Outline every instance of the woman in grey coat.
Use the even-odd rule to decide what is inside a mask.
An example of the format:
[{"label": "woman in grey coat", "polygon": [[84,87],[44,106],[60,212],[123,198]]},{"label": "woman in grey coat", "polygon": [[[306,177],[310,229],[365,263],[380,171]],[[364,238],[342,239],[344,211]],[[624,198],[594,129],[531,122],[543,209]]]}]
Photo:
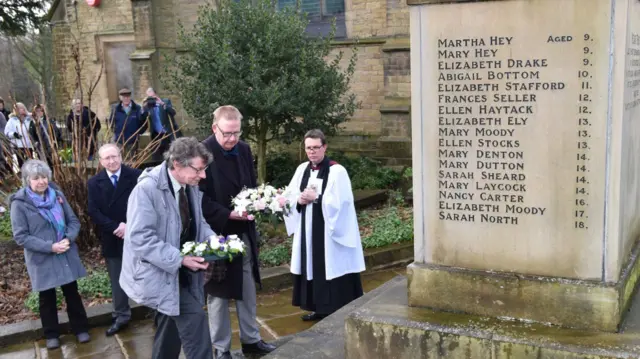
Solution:
[{"label": "woman in grey coat", "polygon": [[80,229],[80,223],[63,194],[50,182],[51,170],[45,162],[38,160],[29,160],[22,166],[22,177],[23,187],[11,197],[11,218],[14,240],[24,248],[25,260],[33,291],[39,293],[39,311],[48,349],[54,349],[60,346],[55,287],[61,287],[66,300],[69,319],[71,328],[80,343],[85,343],[90,340],[87,315],[79,294],[76,280],[87,275],[80,259],[75,241]]}]

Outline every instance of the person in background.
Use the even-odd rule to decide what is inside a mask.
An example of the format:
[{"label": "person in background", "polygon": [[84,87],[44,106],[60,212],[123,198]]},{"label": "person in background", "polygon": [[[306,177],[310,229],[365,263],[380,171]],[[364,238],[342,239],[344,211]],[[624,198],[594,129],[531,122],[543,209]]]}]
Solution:
[{"label": "person in background", "polygon": [[325,154],[327,147],[325,136],[320,130],[311,130],[304,135],[304,147],[309,160],[299,165],[289,185],[290,192],[289,200],[297,205],[285,219],[288,235],[294,234],[290,270],[294,274],[293,305],[312,312],[301,317],[305,321],[320,320],[363,295],[360,273],[366,269],[350,179],[345,168],[328,158]]},{"label": "person in background", "polygon": [[112,325],[106,332],[106,336],[112,336],[128,326],[131,315],[131,309],[128,302],[129,298],[119,285],[119,281],[122,265],[122,257],[126,224],[126,215],[129,196],[135,186],[142,171],[122,164],[122,158],[120,150],[116,144],[105,144],[98,151],[99,160],[103,169],[88,180],[88,213],[94,223],[98,227],[102,248],[102,254],[105,258],[112,288],[113,321]]},{"label": "person in background", "polygon": [[51,170],[45,162],[38,160],[27,160],[21,169],[23,186],[10,198],[11,204],[10,216],[14,240],[23,247],[27,269],[31,283],[32,290],[39,293],[39,310],[47,348],[52,349],[60,347],[60,335],[57,311],[56,287],[61,287],[65,300],[71,329],[80,343],[90,342],[88,318],[81,297],[78,292],[77,279],[86,276],[86,271],[80,259],[77,246],[75,242],[80,230],[80,223],[65,197],[51,181]]},{"label": "person in background", "polygon": [[113,142],[123,147],[123,155],[127,158],[135,155],[137,153],[139,136],[146,130],[146,120],[148,113],[144,112],[141,106],[132,101],[131,96],[131,90],[124,88],[119,91],[120,102],[112,107],[108,121],[110,127],[113,131]]},{"label": "person in background", "polygon": [[178,359],[182,348],[187,359],[211,359],[213,354],[206,314],[204,310],[204,271],[209,267],[202,257],[180,255],[182,247],[188,241],[204,242],[214,239],[215,234],[202,216],[202,194],[198,188],[199,181],[205,177],[205,170],[211,162],[211,155],[204,146],[192,137],[183,137],[173,142],[165,155],[165,161],[160,165],[145,170],[139,178],[138,183],[131,193],[128,205],[120,285],[130,298],[140,304],[156,310],[156,330],[151,358]]},{"label": "person in background", "polygon": [[169,147],[172,141],[183,136],[181,130],[179,130],[175,118],[176,112],[173,108],[169,99],[162,99],[156,95],[154,89],[150,88],[146,91],[148,96],[143,103],[143,110],[149,119],[150,125],[150,129],[151,141],[162,141],[152,156],[154,160],[161,159],[163,154]]},{"label": "person in background", "polygon": [[248,144],[240,140],[242,116],[238,109],[232,106],[221,106],[213,112],[212,135],[202,142],[214,156],[214,160],[207,170],[206,178],[199,184],[203,195],[203,209],[205,218],[213,230],[223,235],[235,234],[242,238],[248,250],[241,261],[235,260],[231,262],[215,262],[212,267],[221,265],[228,266],[225,277],[222,281],[210,280],[206,283],[205,289],[208,295],[208,311],[211,330],[211,340],[216,350],[216,359],[232,359],[230,351],[232,332],[230,319],[229,300],[235,298],[243,354],[266,354],[275,350],[275,346],[262,340],[256,317],[256,283],[260,285],[260,279],[258,259],[257,234],[255,222],[248,220],[246,214],[240,215],[232,211],[230,199],[236,196],[244,187],[251,188],[257,187],[257,180],[250,148]]},{"label": "person in background", "polygon": [[62,138],[60,130],[55,123],[47,118],[44,108],[44,105],[37,105],[32,109],[33,121],[30,122],[29,131],[30,137],[34,145],[34,147],[38,152],[40,159],[46,160],[50,167],[53,167],[53,157],[57,152],[59,142]]},{"label": "person in background", "polygon": [[6,105],[4,100],[1,96],[0,99],[0,112],[7,120],[11,111],[9,111],[6,107]]},{"label": "person in background", "polygon": [[19,167],[22,167],[25,161],[33,156],[33,147],[32,140],[29,133],[29,127],[32,120],[25,105],[21,103],[15,103],[16,113],[10,114],[10,117],[5,128],[5,134],[9,139],[15,150]]},{"label": "person in background", "polygon": [[12,172],[10,165],[7,160],[7,156],[11,154],[9,146],[9,142],[4,134],[4,132],[7,123],[7,119],[4,114],[0,111],[0,181],[5,179],[4,178]]},{"label": "person in background", "polygon": [[[81,147],[81,152],[88,151],[88,160],[92,161],[97,147],[98,133],[101,129],[101,124],[96,114],[87,107],[82,105],[82,101],[79,99],[75,99],[72,103],[72,108],[69,113],[66,123],[68,132],[74,140],[77,135]],[[75,124],[79,124],[80,125],[76,128]],[[71,143],[75,143],[73,139]]]}]

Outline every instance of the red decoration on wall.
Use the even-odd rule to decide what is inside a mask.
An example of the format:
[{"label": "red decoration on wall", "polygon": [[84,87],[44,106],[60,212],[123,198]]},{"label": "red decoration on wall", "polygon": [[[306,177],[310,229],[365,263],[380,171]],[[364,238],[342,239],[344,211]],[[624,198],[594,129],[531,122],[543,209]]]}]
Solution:
[{"label": "red decoration on wall", "polygon": [[86,0],[87,4],[92,7],[98,7],[100,4],[100,0]]}]

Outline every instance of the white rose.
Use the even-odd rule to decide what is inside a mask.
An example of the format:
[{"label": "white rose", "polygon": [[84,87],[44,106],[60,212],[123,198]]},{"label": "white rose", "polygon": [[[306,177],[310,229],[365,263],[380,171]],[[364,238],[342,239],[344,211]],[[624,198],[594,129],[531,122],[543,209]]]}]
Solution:
[{"label": "white rose", "polygon": [[243,252],[244,250],[244,245],[242,241],[230,241],[228,244],[230,248],[231,249],[239,252]]},{"label": "white rose", "polygon": [[209,244],[210,248],[214,250],[218,250],[220,247],[220,243],[218,237],[214,236],[209,237],[211,238]]},{"label": "white rose", "polygon": [[269,204],[269,209],[273,212],[281,212],[282,210],[282,209],[279,204],[278,201],[274,201]]},{"label": "white rose", "polygon": [[193,242],[187,242],[183,245],[182,254],[185,255],[191,252],[195,245],[195,243]]},{"label": "white rose", "polygon": [[201,243],[199,243],[195,248],[195,254],[199,256],[203,254],[207,249],[207,243],[205,242]]}]

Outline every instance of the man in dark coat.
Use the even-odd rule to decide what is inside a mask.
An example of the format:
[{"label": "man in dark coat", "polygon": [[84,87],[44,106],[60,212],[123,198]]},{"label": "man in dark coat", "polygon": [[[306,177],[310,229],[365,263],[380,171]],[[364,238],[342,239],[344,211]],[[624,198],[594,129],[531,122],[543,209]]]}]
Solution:
[{"label": "man in dark coat", "polygon": [[102,253],[105,258],[112,288],[113,311],[112,315],[113,321],[112,325],[106,332],[106,336],[112,336],[127,326],[131,316],[131,310],[129,304],[129,298],[119,285],[119,280],[122,264],[122,259],[128,199],[142,171],[122,165],[122,157],[119,148],[114,144],[107,144],[102,146],[98,152],[100,163],[104,169],[88,180],[88,212],[93,222],[97,225],[102,243]]},{"label": "man in dark coat", "polygon": [[120,145],[124,148],[124,157],[129,158],[137,153],[139,136],[146,130],[146,119],[149,113],[145,113],[140,105],[136,104],[131,98],[131,90],[124,88],[119,91],[120,102],[112,106],[108,121],[110,127],[113,131],[113,141]]},{"label": "man in dark coat", "polygon": [[[265,354],[274,350],[275,346],[264,342],[260,336],[259,327],[256,321],[256,289],[254,281],[260,285],[258,261],[257,234],[254,222],[248,220],[246,214],[241,216],[232,211],[231,201],[244,187],[251,188],[257,187],[256,175],[250,148],[246,143],[239,141],[242,116],[234,106],[221,106],[213,112],[212,135],[202,142],[213,154],[214,160],[208,168],[205,179],[201,181],[200,187],[203,194],[203,213],[206,220],[216,233],[224,235],[235,234],[242,238],[248,249],[242,260],[222,263],[227,266],[225,278],[219,281],[215,277],[205,284],[205,289],[208,294],[208,310],[211,339],[216,352],[216,358],[231,359],[230,349],[231,343],[231,326],[229,308],[229,300],[235,298],[243,353]],[[221,262],[215,262],[210,270],[214,270]]]},{"label": "man in dark coat", "polygon": [[[93,156],[95,152],[98,134],[101,128],[101,124],[95,113],[86,106],[82,106],[82,102],[78,99],[73,102],[73,107],[70,111],[66,122],[67,130],[73,139],[77,134],[82,149],[88,148],[87,147],[91,141],[91,145],[88,149],[88,159],[93,161]],[[79,132],[75,132],[74,127],[76,123],[80,125],[77,130]]]},{"label": "man in dark coat", "polygon": [[169,99],[162,99],[156,95],[151,88],[147,91],[147,95],[151,93],[143,102],[143,112],[148,116],[150,124],[150,129],[151,141],[161,141],[160,146],[153,152],[152,159],[161,161],[164,153],[169,147],[172,141],[183,136],[177,125],[175,118],[176,112]]}]

